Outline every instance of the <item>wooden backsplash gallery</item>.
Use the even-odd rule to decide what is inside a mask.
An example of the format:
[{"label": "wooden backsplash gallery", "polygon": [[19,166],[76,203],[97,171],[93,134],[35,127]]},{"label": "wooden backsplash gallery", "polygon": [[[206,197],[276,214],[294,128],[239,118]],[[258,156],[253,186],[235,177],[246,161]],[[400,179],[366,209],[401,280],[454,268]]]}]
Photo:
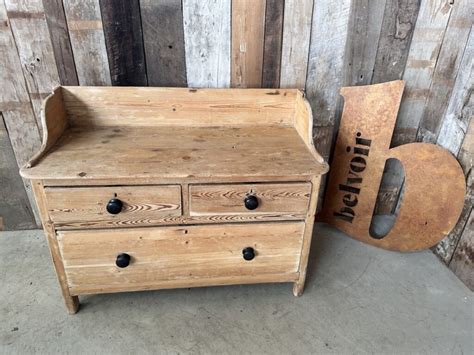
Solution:
[{"label": "wooden backsplash gallery", "polygon": [[[41,139],[39,116],[41,102],[56,85],[100,85],[299,88],[304,89],[314,112],[315,146],[329,161],[343,104],[338,91],[341,86],[370,84],[399,79],[406,80],[406,88],[392,142],[393,146],[415,141],[433,142],[444,146],[459,158],[467,177],[469,190],[464,211],[458,226],[437,248],[438,256],[456,269],[467,257],[473,226],[471,169],[472,165],[473,127],[469,125],[472,114],[472,63],[474,44],[472,27],[473,2],[468,0],[165,0],[4,0],[0,5],[0,79],[2,84],[0,107],[3,119],[0,125],[0,201],[0,226],[6,229],[30,228],[36,226],[30,186],[18,176],[16,166],[21,165],[38,149]],[[377,205],[377,213],[391,213],[396,207],[403,180],[403,172],[396,164],[387,166]]]}]

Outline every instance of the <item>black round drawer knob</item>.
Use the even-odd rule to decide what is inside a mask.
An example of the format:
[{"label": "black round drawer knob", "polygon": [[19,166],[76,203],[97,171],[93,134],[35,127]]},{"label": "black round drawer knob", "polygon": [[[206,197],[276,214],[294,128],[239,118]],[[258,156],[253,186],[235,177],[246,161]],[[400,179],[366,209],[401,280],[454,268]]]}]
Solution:
[{"label": "black round drawer knob", "polygon": [[118,255],[116,259],[116,265],[121,268],[125,268],[125,267],[129,266],[131,258],[129,254],[123,253],[122,253]]},{"label": "black round drawer knob", "polygon": [[108,213],[113,214],[117,214],[121,212],[123,207],[123,203],[121,200],[117,199],[113,198],[115,199],[111,199],[107,204],[106,209]]},{"label": "black round drawer knob", "polygon": [[247,247],[242,250],[243,256],[244,259],[248,261],[254,259],[255,255],[255,250],[251,247]]},{"label": "black round drawer knob", "polygon": [[249,210],[254,210],[259,206],[259,202],[257,197],[253,195],[249,195],[251,196],[247,196],[244,200],[244,203],[245,207]]}]

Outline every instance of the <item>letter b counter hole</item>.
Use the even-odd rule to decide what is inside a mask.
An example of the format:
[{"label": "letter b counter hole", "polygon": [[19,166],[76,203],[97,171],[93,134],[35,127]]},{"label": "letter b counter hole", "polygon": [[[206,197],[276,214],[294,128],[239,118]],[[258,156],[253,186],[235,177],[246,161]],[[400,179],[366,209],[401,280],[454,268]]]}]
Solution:
[{"label": "letter b counter hole", "polygon": [[392,158],[386,160],[382,179],[379,188],[376,202],[372,216],[369,232],[370,236],[375,239],[382,239],[388,234],[395,224],[402,201],[405,175],[403,166],[399,160]]}]

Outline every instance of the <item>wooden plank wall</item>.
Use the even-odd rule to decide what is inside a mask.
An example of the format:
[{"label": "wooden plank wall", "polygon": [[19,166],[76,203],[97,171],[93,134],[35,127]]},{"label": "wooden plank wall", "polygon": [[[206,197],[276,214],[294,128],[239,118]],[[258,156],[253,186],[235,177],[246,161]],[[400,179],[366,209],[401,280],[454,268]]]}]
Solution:
[{"label": "wooden plank wall", "polygon": [[[0,108],[5,126],[2,145],[12,149],[4,149],[2,159],[22,165],[40,145],[41,130],[38,120],[41,100],[57,85],[104,85],[218,87],[293,87],[304,89],[313,110],[315,146],[330,162],[343,104],[339,92],[341,86],[370,84],[404,78],[406,87],[391,146],[417,141],[440,144],[457,156],[463,166],[468,183],[472,184],[472,129],[470,125],[473,109],[472,89],[473,85],[473,0],[142,0],[4,0],[0,5],[0,77],[4,85],[0,95]],[[458,226],[435,250],[441,259],[459,273],[465,275],[465,259],[470,257],[465,245],[472,247],[472,185]],[[376,213],[394,213],[403,187],[403,173],[398,165],[388,165],[376,208]],[[29,185],[14,174],[2,174],[18,181],[2,185],[2,194],[11,194],[11,201],[29,199],[30,206],[34,206]],[[0,210],[4,226],[33,226],[34,207],[26,208],[31,214],[5,213],[4,203]],[[8,222],[12,215],[24,222],[17,224]]]}]

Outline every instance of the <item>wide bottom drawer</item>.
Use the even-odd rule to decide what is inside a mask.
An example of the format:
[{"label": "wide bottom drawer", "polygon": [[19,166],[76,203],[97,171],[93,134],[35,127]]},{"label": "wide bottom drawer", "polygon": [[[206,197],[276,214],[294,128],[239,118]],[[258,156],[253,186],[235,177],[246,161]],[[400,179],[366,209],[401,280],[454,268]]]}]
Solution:
[{"label": "wide bottom drawer", "polygon": [[[115,230],[75,231],[60,231],[57,235],[69,286],[73,294],[165,288],[168,283],[173,287],[180,287],[255,282],[278,281],[288,275],[288,281],[298,271],[304,227],[303,222],[283,222],[279,223],[268,223],[143,228]],[[122,254],[118,264],[123,267],[117,266],[117,257]],[[128,263],[126,257],[124,262],[124,255],[131,257]]]}]

